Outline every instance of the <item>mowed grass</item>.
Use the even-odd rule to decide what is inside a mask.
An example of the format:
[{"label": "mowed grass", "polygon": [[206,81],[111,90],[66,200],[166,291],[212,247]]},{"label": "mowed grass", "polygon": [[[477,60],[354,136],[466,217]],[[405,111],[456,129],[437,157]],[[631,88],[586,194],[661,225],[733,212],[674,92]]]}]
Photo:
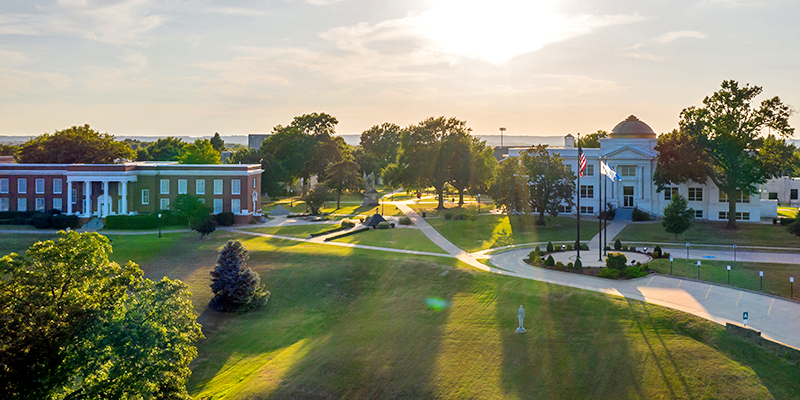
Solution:
[{"label": "mowed grass", "polygon": [[397,228],[393,229],[374,229],[334,240],[335,242],[339,242],[399,249],[421,251],[446,254],[447,253],[430,240],[420,230],[411,228]]},{"label": "mowed grass", "polygon": [[[535,224],[536,216],[512,216],[492,214],[483,214],[479,216],[474,212],[476,220],[447,220],[443,218],[430,218],[425,220],[440,233],[457,246],[466,251],[471,252],[515,244],[555,241],[574,241],[577,236],[577,224],[576,219],[567,217],[546,217],[546,225],[540,227]],[[597,232],[597,221],[587,220],[582,222],[581,241],[589,241]],[[461,213],[458,208],[448,211],[454,214]],[[445,212],[433,213],[433,216],[440,216]]]},{"label": "mowed grass", "polygon": [[726,222],[694,221],[688,230],[681,234],[676,239],[674,235],[666,232],[660,223],[631,223],[616,237],[624,243],[638,243],[642,242],[661,243],[687,243],[733,245],[731,244],[754,246],[777,247],[800,247],[800,238],[788,232],[786,226],[766,224],[738,222],[736,230],[726,229]]},{"label": "mowed grass", "polygon": [[360,204],[341,204],[341,208],[337,209],[335,201],[326,203],[326,207],[322,208],[320,212],[334,214],[359,215],[365,216],[372,215],[376,213],[383,213],[384,216],[391,216],[404,215],[395,205],[391,204],[380,205],[373,207],[362,206]]},{"label": "mowed grass", "polygon": [[[794,290],[794,298],[800,297],[800,264],[786,264],[724,261],[702,259],[700,269],[700,279],[709,282],[728,285],[728,276],[727,265],[731,265],[730,278],[730,286],[762,292],[759,271],[764,271],[763,284],[763,292],[789,298],[792,293],[790,286],[790,277],[796,278]],[[672,275],[694,279],[698,278],[697,260],[675,259],[672,266]],[[652,269],[662,274],[670,275],[670,263],[668,259],[656,259],[646,264]],[[800,263],[800,255],[797,261]]]},{"label": "mowed grass", "polygon": [[[114,237],[114,259],[135,257],[148,276],[155,278],[168,274],[186,280],[194,294],[193,302],[207,338],[199,343],[199,356],[192,365],[193,373],[187,388],[196,399],[372,399],[376,398],[511,399],[640,399],[659,398],[792,399],[800,397],[800,368],[754,345],[729,335],[722,326],[682,313],[613,296],[474,271],[452,258],[414,256],[251,237],[240,238],[250,251],[249,264],[273,293],[265,309],[245,314],[219,314],[204,307],[211,297],[208,274],[220,246],[235,233],[218,231],[203,241],[190,234],[168,234],[162,239],[138,236]],[[527,310],[524,335],[515,334],[517,308],[522,303]],[[437,309],[426,306],[426,298],[444,299],[449,305]]]},{"label": "mowed grass", "polygon": [[284,236],[303,238],[309,237],[309,235],[319,233],[340,227],[340,223],[321,223],[317,224],[297,225],[276,226],[274,227],[246,228],[242,230],[249,231]]},{"label": "mowed grass", "polygon": [[798,208],[794,207],[780,207],[779,205],[778,210],[778,216],[781,217],[790,218],[794,218],[796,217],[798,212]]}]

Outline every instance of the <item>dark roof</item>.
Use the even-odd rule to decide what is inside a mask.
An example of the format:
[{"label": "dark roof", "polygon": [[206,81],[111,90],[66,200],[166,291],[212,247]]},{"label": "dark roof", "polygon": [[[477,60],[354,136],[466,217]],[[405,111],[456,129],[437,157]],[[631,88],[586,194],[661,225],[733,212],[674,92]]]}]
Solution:
[{"label": "dark roof", "polygon": [[381,222],[386,222],[386,220],[379,214],[377,213],[372,216],[366,219],[363,224],[374,228],[375,227]]}]

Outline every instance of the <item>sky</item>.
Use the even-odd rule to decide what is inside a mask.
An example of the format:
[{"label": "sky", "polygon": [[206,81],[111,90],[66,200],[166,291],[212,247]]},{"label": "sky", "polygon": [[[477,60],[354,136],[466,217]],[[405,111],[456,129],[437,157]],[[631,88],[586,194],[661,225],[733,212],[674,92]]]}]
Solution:
[{"label": "sky", "polygon": [[[466,121],[476,134],[497,134],[505,126],[507,135],[559,136],[610,129],[633,113],[660,134],[676,128],[682,108],[698,105],[727,78],[764,87],[764,98],[776,96],[800,110],[800,44],[800,2],[779,0],[632,1],[559,0],[289,0],[267,1],[241,0],[1,0],[0,5],[0,135],[34,135],[87,123],[96,129],[118,135],[189,135],[269,133],[276,124],[289,124],[294,116],[315,112],[326,112],[338,118],[337,133],[356,134],[384,121],[406,126],[432,116],[455,117]],[[800,126],[800,117],[794,115],[790,123]]]}]

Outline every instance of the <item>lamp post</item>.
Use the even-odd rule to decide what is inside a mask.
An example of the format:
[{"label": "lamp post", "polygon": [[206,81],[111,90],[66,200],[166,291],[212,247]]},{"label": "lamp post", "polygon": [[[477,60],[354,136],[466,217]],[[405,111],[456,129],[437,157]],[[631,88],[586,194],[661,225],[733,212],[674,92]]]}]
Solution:
[{"label": "lamp post", "polygon": [[700,280],[700,271],[701,261],[698,260],[697,263],[697,279]]},{"label": "lamp post", "polygon": [[794,277],[790,277],[790,298],[793,299],[793,287]]},{"label": "lamp post", "polygon": [[734,261],[736,261],[736,253],[737,245],[735,244],[733,244],[733,249]]},{"label": "lamp post", "polygon": [[727,282],[729,286],[730,284],[730,276],[731,266],[729,265],[727,265]]},{"label": "lamp post", "polygon": [[759,271],[760,281],[760,291],[764,292],[763,291],[763,271]]},{"label": "lamp post", "polygon": [[161,226],[161,219],[162,215],[160,212],[158,215],[158,224],[159,232],[158,237],[160,238],[162,237]]},{"label": "lamp post", "polygon": [[673,276],[673,257],[674,256],[670,255],[670,275]]},{"label": "lamp post", "polygon": [[689,258],[689,251],[690,243],[686,243],[686,248],[687,255],[686,257],[688,261]]},{"label": "lamp post", "polygon": [[479,216],[481,214],[481,210],[480,209],[481,203],[480,199],[481,195],[480,193],[477,194],[478,206],[478,212]]}]

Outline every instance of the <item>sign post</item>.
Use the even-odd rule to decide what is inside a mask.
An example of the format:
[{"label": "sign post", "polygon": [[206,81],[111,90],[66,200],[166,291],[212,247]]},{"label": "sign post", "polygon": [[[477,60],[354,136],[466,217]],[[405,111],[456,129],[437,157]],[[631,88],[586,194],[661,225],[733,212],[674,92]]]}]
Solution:
[{"label": "sign post", "polygon": [[727,282],[729,286],[730,284],[730,276],[731,266],[729,265],[727,265],[727,273],[728,277]]},{"label": "sign post", "polygon": [[670,255],[670,275],[673,276],[673,257],[674,256]]},{"label": "sign post", "polygon": [[736,253],[737,245],[735,244],[733,244],[733,249],[734,261],[736,261]]},{"label": "sign post", "polygon": [[743,315],[743,320],[744,326],[747,326],[748,318],[748,312],[744,312]]},{"label": "sign post", "polygon": [[760,281],[760,291],[764,292],[763,291],[763,271],[759,271]]},{"label": "sign post", "polygon": [[700,280],[700,271],[701,261],[698,260],[697,263],[697,279]]},{"label": "sign post", "polygon": [[689,258],[689,251],[690,243],[686,243],[687,259]]},{"label": "sign post", "polygon": [[793,287],[794,277],[790,277],[790,298],[793,299]]}]

